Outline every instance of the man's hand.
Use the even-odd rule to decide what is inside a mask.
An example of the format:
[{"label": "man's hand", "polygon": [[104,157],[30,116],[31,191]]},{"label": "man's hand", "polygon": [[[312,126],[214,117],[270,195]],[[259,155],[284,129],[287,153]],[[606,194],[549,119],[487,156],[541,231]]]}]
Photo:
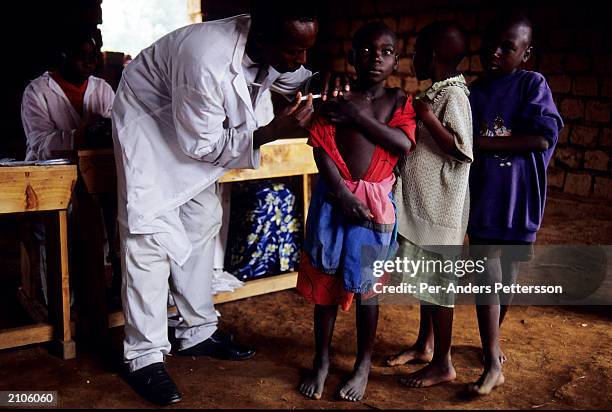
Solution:
[{"label": "man's hand", "polygon": [[337,198],[339,204],[343,212],[348,219],[353,220],[372,220],[373,216],[367,206],[358,198],[353,194],[347,191],[343,191]]},{"label": "man's hand", "polygon": [[256,130],[253,135],[254,148],[258,148],[262,145],[281,138],[303,137],[308,133],[306,129],[310,127],[314,117],[313,100],[311,93],[305,102],[301,101],[302,94],[298,91],[294,103],[288,106],[275,116],[273,120],[267,125]]}]

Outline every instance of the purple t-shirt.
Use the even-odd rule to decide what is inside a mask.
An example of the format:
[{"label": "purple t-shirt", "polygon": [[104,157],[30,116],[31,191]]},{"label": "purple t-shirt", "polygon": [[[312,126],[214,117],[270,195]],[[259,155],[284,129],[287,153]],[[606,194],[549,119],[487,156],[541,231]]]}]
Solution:
[{"label": "purple t-shirt", "polygon": [[518,70],[501,78],[476,80],[470,87],[470,100],[473,118],[474,136],[484,135],[492,138],[501,139],[512,134],[524,134],[544,136],[549,142],[548,150],[540,152],[508,153],[477,152],[470,171],[470,216],[467,234],[480,238],[534,242],[543,217],[546,193],[546,170],[554,150],[563,123],[552,98],[552,94],[543,75],[536,72]]}]

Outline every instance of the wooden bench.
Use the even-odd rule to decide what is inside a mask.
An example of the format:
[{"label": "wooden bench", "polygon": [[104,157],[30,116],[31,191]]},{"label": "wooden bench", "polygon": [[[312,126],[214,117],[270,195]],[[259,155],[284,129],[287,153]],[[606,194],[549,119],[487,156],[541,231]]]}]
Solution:
[{"label": "wooden bench", "polygon": [[[0,167],[0,214],[31,212],[56,212],[47,214],[46,232],[48,280],[48,319],[32,325],[0,330],[0,349],[4,349],[45,342],[52,342],[52,349],[64,359],[72,359],[76,355],[70,322],[70,307],[67,222],[66,212],[77,177],[77,168],[73,165]],[[23,295],[19,297],[26,306],[33,297]]]}]

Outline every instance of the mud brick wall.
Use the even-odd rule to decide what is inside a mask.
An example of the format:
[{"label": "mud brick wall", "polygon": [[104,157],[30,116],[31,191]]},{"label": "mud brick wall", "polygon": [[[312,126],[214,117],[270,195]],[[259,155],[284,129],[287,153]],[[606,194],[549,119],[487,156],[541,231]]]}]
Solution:
[{"label": "mud brick wall", "polygon": [[[549,187],[551,191],[561,191],[585,197],[597,197],[612,200],[612,127],[610,123],[612,99],[612,30],[606,24],[604,11],[600,3],[590,0],[572,4],[551,1],[513,2],[524,10],[535,24],[534,55],[524,68],[541,72],[545,75],[553,92],[556,104],[566,124],[559,138],[559,143],[549,169]],[[320,69],[327,68],[342,72],[352,72],[347,62],[347,54],[351,46],[351,37],[357,28],[368,21],[382,20],[399,36],[400,62],[398,72],[389,78],[388,85],[402,88],[411,94],[429,87],[429,82],[418,82],[414,74],[410,56],[413,51],[417,32],[428,23],[438,20],[453,20],[462,24],[469,34],[470,53],[460,66],[470,82],[482,72],[478,52],[481,42],[480,34],[495,15],[507,8],[507,4],[492,1],[408,0],[331,0],[323,3],[319,40],[311,55],[311,64]],[[202,1],[204,16],[209,19],[222,17],[247,10],[248,0]]]},{"label": "mud brick wall", "polygon": [[[596,197],[612,200],[612,128],[611,123],[612,85],[612,32],[603,3],[592,0],[586,0],[576,3],[536,0],[522,4],[517,0],[511,3],[525,9],[535,24],[535,54],[524,68],[540,71],[546,76],[566,125],[560,136],[558,147],[549,169],[549,186],[552,191],[561,191],[585,197]],[[480,46],[480,34],[491,19],[506,4],[489,0],[328,0],[323,2],[319,40],[311,54],[311,64],[318,69],[329,68],[345,72],[352,71],[346,62],[351,36],[360,25],[372,20],[382,20],[398,33],[401,56],[398,72],[389,79],[389,86],[399,86],[412,94],[429,86],[427,82],[419,83],[414,76],[410,57],[418,30],[428,23],[438,20],[456,20],[469,32],[470,54],[460,65],[470,82],[482,72],[477,52]],[[39,61],[50,41],[40,43],[57,30],[58,25],[62,27],[67,15],[80,17],[71,20],[82,23],[92,20],[99,25],[100,0],[68,0],[59,7],[53,2],[32,10],[24,5],[13,12],[15,20],[31,21],[32,33],[17,38],[8,54],[16,64],[6,64],[16,72],[3,95],[8,110],[5,117],[5,138],[0,141],[0,157],[10,156],[21,157],[24,152],[24,140],[20,117],[21,92],[29,80],[44,67]],[[202,10],[205,21],[248,11],[249,0],[202,0]]]}]

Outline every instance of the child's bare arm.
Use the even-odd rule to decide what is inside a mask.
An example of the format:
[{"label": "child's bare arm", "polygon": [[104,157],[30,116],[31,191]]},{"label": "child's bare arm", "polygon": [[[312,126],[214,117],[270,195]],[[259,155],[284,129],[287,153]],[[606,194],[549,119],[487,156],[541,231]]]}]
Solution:
[{"label": "child's bare arm", "polygon": [[518,135],[505,136],[496,138],[485,136],[475,136],[474,140],[476,149],[483,151],[504,152],[541,152],[549,149],[549,142],[544,136],[518,134]]},{"label": "child's bare arm", "polygon": [[405,155],[409,153],[412,147],[412,143],[405,133],[399,129],[394,127],[391,127],[379,121],[373,116],[368,116],[364,114],[356,121],[357,126],[362,130],[364,136],[374,143],[380,146],[386,150],[398,156]]},{"label": "child's bare arm", "polygon": [[413,105],[418,118],[422,121],[424,125],[443,152],[457,159],[466,159],[465,155],[457,149],[454,135],[440,122],[427,103],[419,99],[415,101]]},{"label": "child's bare arm", "polygon": [[346,94],[336,101],[328,102],[322,107],[323,115],[329,119],[333,124],[343,124],[355,126],[359,128],[365,137],[373,143],[382,147],[388,151],[399,156],[409,153],[412,147],[412,143],[408,137],[400,129],[388,126],[377,119],[374,114],[372,108],[372,104],[365,99]]},{"label": "child's bare arm", "polygon": [[346,216],[353,219],[364,220],[369,220],[373,217],[369,209],[354,195],[349,191],[344,182],[337,167],[323,149],[319,148],[314,148],[313,152],[315,161],[321,176],[327,183],[330,187],[330,193],[338,202]]}]

